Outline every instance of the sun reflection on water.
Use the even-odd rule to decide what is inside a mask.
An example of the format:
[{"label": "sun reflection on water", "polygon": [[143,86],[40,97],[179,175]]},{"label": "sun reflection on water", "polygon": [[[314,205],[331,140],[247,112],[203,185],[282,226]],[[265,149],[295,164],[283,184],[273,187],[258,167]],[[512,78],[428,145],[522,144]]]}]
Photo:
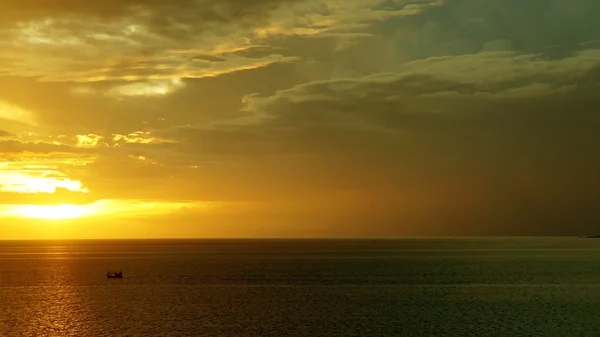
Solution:
[{"label": "sun reflection on water", "polygon": [[56,255],[58,258],[46,259],[46,265],[41,269],[35,271],[36,276],[40,278],[40,285],[30,288],[32,292],[31,301],[27,310],[33,314],[23,328],[26,336],[38,336],[42,334],[49,337],[80,336],[88,335],[89,331],[85,328],[86,322],[90,323],[91,313],[86,308],[81,287],[74,283],[76,276],[74,272],[73,260],[61,258],[61,247],[50,247],[46,247],[48,254]]}]

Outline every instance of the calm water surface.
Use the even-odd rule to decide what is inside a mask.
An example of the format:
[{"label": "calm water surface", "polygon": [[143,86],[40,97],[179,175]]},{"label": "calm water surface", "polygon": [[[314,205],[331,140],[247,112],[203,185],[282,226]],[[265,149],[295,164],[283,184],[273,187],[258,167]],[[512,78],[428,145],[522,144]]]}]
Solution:
[{"label": "calm water surface", "polygon": [[[152,240],[41,242],[0,242],[0,336],[411,336],[600,336],[600,239],[557,238],[350,240]],[[125,279],[107,280],[105,274],[108,269],[124,270]]]}]

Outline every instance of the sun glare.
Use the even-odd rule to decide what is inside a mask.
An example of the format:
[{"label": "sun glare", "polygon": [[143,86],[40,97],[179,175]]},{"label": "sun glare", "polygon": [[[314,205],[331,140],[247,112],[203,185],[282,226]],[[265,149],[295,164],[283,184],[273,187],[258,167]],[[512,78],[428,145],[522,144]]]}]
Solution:
[{"label": "sun glare", "polygon": [[[62,173],[57,171],[49,172],[44,172],[44,170],[38,170],[38,172],[34,172],[4,171],[0,171],[0,191],[5,192],[28,193],[28,194],[41,193],[56,193],[56,190],[60,188],[74,192],[87,193],[89,192],[80,181],[74,180],[60,176]],[[46,175],[51,173],[59,177],[47,177]]]},{"label": "sun glare", "polygon": [[139,200],[100,200],[92,203],[80,205],[72,204],[46,205],[33,205],[29,204],[13,205],[0,205],[0,218],[5,216],[12,217],[47,220],[53,220],[74,219],[86,217],[103,216],[109,215],[115,217],[135,217],[140,216],[163,215],[188,209],[207,210],[219,206],[215,203],[197,202],[193,203],[181,202],[158,202]]},{"label": "sun glare", "polygon": [[90,209],[84,205],[77,205],[64,204],[60,205],[25,205],[14,208],[10,213],[19,216],[28,218],[53,220],[68,219],[73,219],[85,216],[91,213]]}]

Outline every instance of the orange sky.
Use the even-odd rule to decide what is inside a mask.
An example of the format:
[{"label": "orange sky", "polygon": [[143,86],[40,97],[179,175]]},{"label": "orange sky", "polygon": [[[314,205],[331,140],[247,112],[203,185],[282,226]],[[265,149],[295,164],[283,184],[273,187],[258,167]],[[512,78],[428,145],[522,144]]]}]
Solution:
[{"label": "orange sky", "polygon": [[348,237],[426,235],[568,234],[592,231],[600,219],[597,206],[600,199],[599,118],[600,21],[593,18],[600,10],[597,0],[514,1],[498,0],[479,1],[289,0],[225,1],[67,0],[44,1],[3,0],[0,6],[0,239],[159,237]]}]

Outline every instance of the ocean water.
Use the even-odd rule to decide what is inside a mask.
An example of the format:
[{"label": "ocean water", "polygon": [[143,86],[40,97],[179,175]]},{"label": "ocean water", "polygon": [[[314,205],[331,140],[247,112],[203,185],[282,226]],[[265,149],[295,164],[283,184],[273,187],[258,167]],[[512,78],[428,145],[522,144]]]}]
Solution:
[{"label": "ocean water", "polygon": [[[600,239],[562,238],[492,238],[368,240],[149,240],[39,242],[0,242],[0,336],[411,336],[600,336]],[[123,270],[125,279],[106,279],[105,272],[110,269]]]}]

